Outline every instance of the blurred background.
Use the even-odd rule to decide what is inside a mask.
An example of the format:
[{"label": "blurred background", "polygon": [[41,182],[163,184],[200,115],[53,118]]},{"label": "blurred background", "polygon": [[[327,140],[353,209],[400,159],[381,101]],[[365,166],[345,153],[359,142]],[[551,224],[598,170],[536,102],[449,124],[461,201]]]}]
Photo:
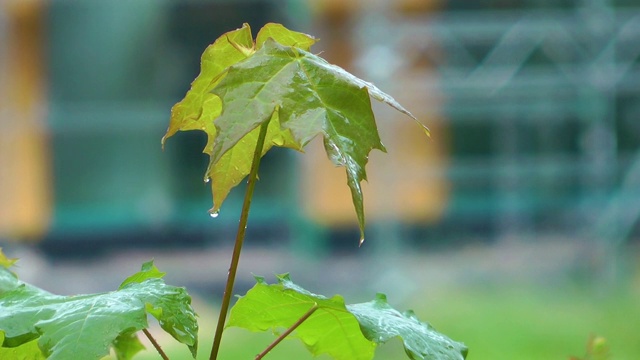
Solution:
[{"label": "blurred background", "polygon": [[[212,206],[210,189],[202,180],[209,158],[201,152],[207,139],[202,132],[181,132],[169,140],[163,152],[160,147],[172,104],[180,101],[199,72],[200,53],[221,34],[249,22],[255,34],[266,22],[279,22],[322,39],[312,50],[374,84],[393,96],[432,130],[429,140],[413,122],[383,105],[374,104],[382,140],[389,154],[371,153],[365,190],[366,242],[358,248],[358,228],[343,169],[334,169],[317,141],[303,154],[274,148],[262,163],[235,293],[242,294],[254,283],[251,274],[267,275],[291,271],[293,280],[315,293],[344,294],[348,302],[369,301],[378,292],[387,292],[391,304],[400,309],[413,308],[420,318],[470,347],[469,359],[567,359],[570,355],[583,356],[590,333],[607,338],[613,359],[636,359],[640,351],[640,223],[640,4],[633,0],[367,0],[351,1],[329,0],[187,0],[87,1],[73,0],[5,0],[0,3],[0,244],[8,256],[22,258],[16,271],[22,279],[59,294],[110,291],[152,257],[171,284],[189,287],[207,333],[216,314],[206,306],[220,301],[243,195],[242,186],[234,190],[218,218],[212,219],[206,211]],[[263,344],[246,345],[254,335],[231,329],[226,350],[229,359],[248,358],[262,350],[271,338],[258,335]],[[290,341],[273,358],[306,358],[301,345]],[[399,342],[382,348],[376,359],[398,359],[401,353]],[[186,357],[187,351],[176,346],[175,353]]]}]

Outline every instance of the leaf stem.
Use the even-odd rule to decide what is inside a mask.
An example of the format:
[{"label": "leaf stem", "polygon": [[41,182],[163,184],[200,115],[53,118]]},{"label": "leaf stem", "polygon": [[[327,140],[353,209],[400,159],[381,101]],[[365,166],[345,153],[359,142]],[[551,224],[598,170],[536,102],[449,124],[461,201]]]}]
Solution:
[{"label": "leaf stem", "polygon": [[236,238],[227,280],[224,292],[219,316],[212,348],[210,355],[210,360],[216,360],[218,354],[219,348],[232,293],[239,261],[240,254],[244,241],[250,207],[254,189],[263,148],[270,119],[261,125],[260,131],[254,154],[242,209]]},{"label": "leaf stem", "polygon": [[319,307],[317,303],[313,303],[315,304],[299,319],[290,327],[270,344],[267,348],[255,357],[255,360],[260,360],[266,355],[285,338],[295,330],[299,326],[311,316]]},{"label": "leaf stem", "polygon": [[164,360],[169,360],[169,357],[164,352],[158,343],[153,337],[149,331],[146,328],[142,330],[144,334],[145,334],[152,344],[157,351],[163,359]]}]

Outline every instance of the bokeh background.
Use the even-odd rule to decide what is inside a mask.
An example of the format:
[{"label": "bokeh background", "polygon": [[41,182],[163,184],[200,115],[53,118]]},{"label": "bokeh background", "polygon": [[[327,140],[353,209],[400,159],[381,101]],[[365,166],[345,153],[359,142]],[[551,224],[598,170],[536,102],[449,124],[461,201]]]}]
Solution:
[{"label": "bokeh background", "polygon": [[[263,161],[235,293],[242,294],[253,284],[252,272],[274,282],[273,273],[291,272],[293,280],[315,293],[342,293],[350,303],[371,300],[377,291],[387,293],[390,303],[398,309],[414,308],[419,317],[470,348],[469,359],[560,359],[584,355],[590,335],[606,337],[613,359],[637,359],[640,353],[640,222],[640,4],[633,0],[356,0],[216,0],[139,0],[133,1],[5,0],[0,3],[0,244],[8,256],[22,258],[16,270],[22,279],[59,294],[110,291],[152,257],[171,284],[189,287],[202,318],[203,333],[211,333],[228,266],[243,193],[241,186],[233,192],[218,218],[210,219],[211,193],[202,179],[208,160],[201,152],[206,140],[203,132],[178,133],[162,152],[159,141],[167,127],[170,107],[182,98],[199,71],[200,53],[221,34],[249,22],[255,32],[266,22],[279,22],[322,39],[312,50],[390,93],[432,130],[429,140],[413,122],[383,105],[374,104],[381,135],[389,154],[372,153],[364,200],[368,220],[365,245],[358,247],[358,231],[343,169],[335,169],[326,159],[320,143],[312,143],[304,155],[275,148]],[[224,359],[253,358],[272,338],[230,328],[221,354]],[[296,341],[288,341],[271,358],[311,358]],[[376,359],[402,359],[400,341],[381,347]],[[187,359],[187,351],[161,335],[162,346]],[[158,358],[152,351],[139,358]]]}]

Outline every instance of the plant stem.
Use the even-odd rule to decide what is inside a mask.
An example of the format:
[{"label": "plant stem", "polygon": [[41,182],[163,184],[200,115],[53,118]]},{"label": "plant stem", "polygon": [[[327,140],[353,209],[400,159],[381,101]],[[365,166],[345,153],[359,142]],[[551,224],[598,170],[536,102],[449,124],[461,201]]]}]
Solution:
[{"label": "plant stem", "polygon": [[210,355],[210,360],[216,360],[218,354],[219,348],[232,293],[237,270],[239,262],[240,253],[243,245],[251,202],[252,198],[263,148],[267,130],[270,120],[268,120],[261,125],[259,134],[253,158],[241,214],[236,238],[230,266],[217,325],[212,348]]},{"label": "plant stem", "polygon": [[318,304],[316,302],[313,307],[308,311],[290,327],[282,334],[276,339],[263,351],[260,354],[256,355],[255,360],[259,360],[263,358],[267,354],[285,338],[292,332],[312,315],[318,308]]},{"label": "plant stem", "polygon": [[166,355],[160,346],[147,329],[143,329],[143,333],[145,334],[152,344],[157,351],[164,360],[169,360],[168,356]]}]

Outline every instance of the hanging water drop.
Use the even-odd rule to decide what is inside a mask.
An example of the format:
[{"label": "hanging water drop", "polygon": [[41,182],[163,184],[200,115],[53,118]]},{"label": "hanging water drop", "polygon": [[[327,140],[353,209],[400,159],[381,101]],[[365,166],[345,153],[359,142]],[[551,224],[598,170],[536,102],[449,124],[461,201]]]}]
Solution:
[{"label": "hanging water drop", "polygon": [[210,182],[210,178],[209,177],[205,177],[204,180],[205,183],[209,183]]},{"label": "hanging water drop", "polygon": [[213,218],[217,218],[219,215],[219,210],[215,210],[217,211],[209,211],[210,216]]},{"label": "hanging water drop", "polygon": [[361,237],[359,243],[359,245],[357,246],[361,247],[365,239],[363,238],[365,237]]}]

